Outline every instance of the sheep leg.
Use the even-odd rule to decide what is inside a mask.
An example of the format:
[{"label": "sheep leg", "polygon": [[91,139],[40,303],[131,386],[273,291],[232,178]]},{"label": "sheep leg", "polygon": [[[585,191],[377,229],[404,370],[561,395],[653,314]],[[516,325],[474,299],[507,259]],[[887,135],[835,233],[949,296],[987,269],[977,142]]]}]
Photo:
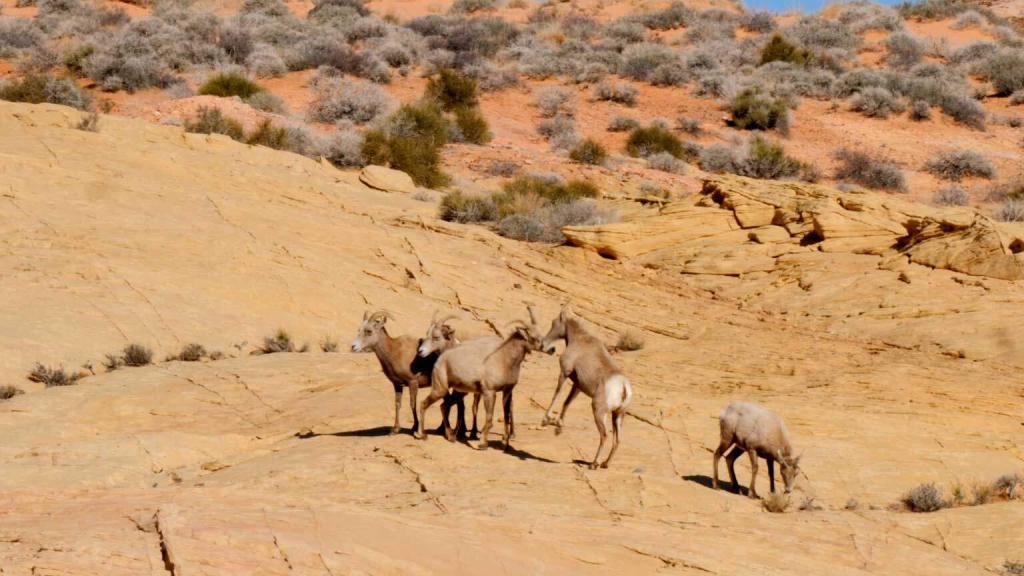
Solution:
[{"label": "sheep leg", "polygon": [[477,424],[477,416],[481,397],[481,393],[474,393],[473,408],[473,425],[472,430],[470,434],[470,439],[479,439],[479,430]]},{"label": "sheep leg", "polygon": [[[512,403],[513,403],[513,390],[509,389],[507,392],[503,392],[503,397],[504,417],[506,424],[507,431],[506,434],[508,439],[515,439],[515,434]],[[506,449],[508,443],[506,440]]]},{"label": "sheep leg", "polygon": [[[395,408],[394,423],[392,428],[390,434],[394,435],[400,432],[400,410],[402,399],[403,390],[401,385],[396,384],[394,387]],[[415,405],[413,408],[414,418],[415,420]],[[414,426],[413,430],[417,429]]]},{"label": "sheep leg", "polygon": [[465,393],[456,393],[458,421],[456,429],[456,437],[460,439],[465,439],[467,432],[465,413],[465,401],[464,403]]},{"label": "sheep leg", "polygon": [[722,440],[714,453],[713,464],[714,462],[713,481],[712,486],[715,490],[719,489],[719,463],[721,458],[732,444],[731,441]]},{"label": "sheep leg", "polygon": [[559,394],[567,377],[564,372],[560,372],[558,378],[557,385],[551,402],[542,421],[542,426],[546,426],[557,422],[553,417],[553,411]]},{"label": "sheep leg", "polygon": [[496,394],[494,390],[484,389],[482,393],[485,410],[485,416],[483,428],[481,432],[481,437],[476,446],[477,450],[486,450],[488,447],[488,439],[490,430],[492,426],[493,420]]},{"label": "sheep leg", "polygon": [[442,374],[435,373],[434,384],[427,396],[419,406],[418,419],[418,425],[414,434],[416,438],[423,440],[427,439],[424,429],[425,425],[425,413],[428,408],[437,401],[444,398],[448,390],[447,382],[445,378]]},{"label": "sheep leg", "polygon": [[599,457],[607,439],[606,419],[607,415],[607,408],[594,404],[593,411],[595,422],[600,438],[599,444],[593,461],[590,463],[589,468],[593,470],[598,468],[598,463]]},{"label": "sheep leg", "polygon": [[774,459],[771,457],[766,458],[768,474],[769,479],[770,483],[770,491],[774,493],[775,491],[774,465]]},{"label": "sheep leg", "polygon": [[580,390],[579,386],[574,384],[570,390],[564,403],[561,411],[555,423],[556,427],[555,433],[557,435],[561,434],[564,421],[564,417],[571,403],[578,394]]},{"label": "sheep leg", "polygon": [[758,497],[755,485],[758,466],[758,456],[755,450],[752,449],[747,451],[750,459],[751,469],[751,477],[749,491],[750,498],[757,499]]},{"label": "sheep leg", "polygon": [[419,429],[419,418],[417,414],[417,403],[418,387],[415,382],[408,386],[409,392],[410,408],[413,414],[413,426],[412,430],[416,430]]},{"label": "sheep leg", "polygon": [[605,461],[601,464],[601,468],[608,468],[610,461],[616,452],[619,445],[622,421],[625,411],[623,410],[613,412],[612,417],[613,441],[611,449]]},{"label": "sheep leg", "polygon": [[455,400],[454,393],[449,393],[442,401],[442,426],[445,438],[452,443],[455,439],[455,434],[450,424],[450,410]]},{"label": "sheep leg", "polygon": [[737,478],[735,473],[734,466],[735,460],[744,453],[744,450],[737,446],[726,456],[727,469],[729,473],[731,482],[733,486],[733,490],[739,494],[739,487]]}]

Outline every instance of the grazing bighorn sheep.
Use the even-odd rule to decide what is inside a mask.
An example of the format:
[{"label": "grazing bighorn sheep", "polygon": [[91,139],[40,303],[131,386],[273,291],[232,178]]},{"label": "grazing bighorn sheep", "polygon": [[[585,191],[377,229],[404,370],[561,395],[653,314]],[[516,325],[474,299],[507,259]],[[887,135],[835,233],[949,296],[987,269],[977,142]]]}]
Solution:
[{"label": "grazing bighorn sheep", "polygon": [[800,456],[794,456],[786,427],[781,418],[766,408],[750,403],[733,401],[720,414],[720,443],[714,454],[713,488],[718,489],[718,470],[719,460],[729,447],[735,445],[732,451],[726,456],[727,466],[734,489],[738,491],[739,487],[734,469],[734,461],[746,451],[750,459],[751,471],[749,494],[750,498],[758,498],[755,486],[759,457],[766,459],[771,492],[775,491],[774,469],[773,465],[775,460],[779,461],[786,494],[790,493],[799,468]]},{"label": "grazing bighorn sheep", "polygon": [[[556,424],[556,434],[561,432],[566,411],[578,393],[582,391],[592,399],[592,409],[600,440],[597,452],[590,466],[591,470],[597,468],[600,455],[607,438],[607,418],[610,413],[613,432],[613,444],[607,457],[600,467],[607,468],[619,445],[623,418],[632,397],[631,384],[613,361],[604,343],[588,332],[574,315],[567,303],[552,323],[550,329],[541,344],[543,352],[554,353],[556,340],[565,340],[566,347],[560,358],[560,370],[554,395],[543,420],[543,425]],[[557,419],[552,418],[554,406],[566,378],[570,379],[573,384]]]},{"label": "grazing bighorn sheep", "polygon": [[[529,352],[541,348],[539,335],[535,322],[531,324],[516,320],[516,329],[495,347],[492,336],[473,340],[441,353],[433,370],[431,391],[419,406],[419,427],[418,438],[425,439],[424,426],[425,411],[435,402],[452,392],[480,394],[483,398],[485,410],[485,421],[476,448],[482,450],[488,448],[488,435],[493,424],[494,406],[497,392],[503,392],[504,425],[503,447],[508,450],[512,427],[512,392],[518,381],[521,364]],[[450,402],[442,406],[446,439],[452,442],[455,438],[448,420]],[[534,320],[534,312],[530,308],[530,317]]]},{"label": "grazing bighorn sheep", "polygon": [[[395,396],[395,418],[391,433],[395,434],[400,432],[400,407],[404,388],[409,387],[410,405],[413,415],[413,433],[417,428],[417,419],[416,402],[418,389],[430,385],[432,370],[439,354],[435,353],[426,357],[420,357],[417,351],[421,341],[409,336],[390,337],[385,327],[386,320],[393,317],[386,310],[372,313],[364,312],[363,319],[350,349],[354,352],[374,352],[379,360],[383,372],[393,385]],[[443,335],[446,349],[459,344],[452,329],[443,325],[438,329]],[[460,420],[460,424],[464,429],[464,420]]]}]

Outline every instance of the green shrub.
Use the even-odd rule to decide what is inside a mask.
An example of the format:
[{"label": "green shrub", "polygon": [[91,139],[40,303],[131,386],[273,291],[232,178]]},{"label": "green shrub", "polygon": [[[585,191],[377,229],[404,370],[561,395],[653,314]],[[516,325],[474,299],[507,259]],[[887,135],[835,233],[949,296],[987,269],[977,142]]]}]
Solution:
[{"label": "green shrub", "polygon": [[506,213],[517,197],[535,197],[547,203],[559,203],[568,202],[582,198],[596,198],[599,194],[597,187],[587,181],[575,180],[564,182],[559,179],[541,177],[534,175],[520,176],[504,185],[503,192],[495,197],[500,212]]},{"label": "green shrub", "polygon": [[446,194],[442,199],[439,206],[439,216],[442,220],[462,223],[492,221],[497,219],[497,209],[493,200],[489,197],[477,195],[468,195],[459,190],[455,190]]},{"label": "green shrub", "polygon": [[235,140],[242,141],[244,137],[243,127],[237,120],[224,116],[220,109],[215,107],[200,107],[197,112],[196,118],[185,123],[185,130],[188,132],[204,134],[221,134],[226,135]]},{"label": "green shrub", "polygon": [[476,80],[453,70],[445,68],[440,70],[437,75],[431,78],[428,82],[426,90],[427,97],[436,102],[445,111],[453,111],[457,109],[474,107],[478,105]]},{"label": "green shrub", "polygon": [[607,152],[601,144],[592,138],[586,138],[578,143],[575,147],[570,150],[569,156],[573,161],[585,164],[596,165],[602,165],[605,161],[607,157]]},{"label": "green shrub", "polygon": [[78,46],[66,53],[63,58],[63,62],[65,66],[71,74],[77,77],[85,77],[85,65],[87,60],[95,51],[95,47],[90,44],[83,44]]},{"label": "green shrub", "polygon": [[788,106],[785,100],[765,94],[758,88],[752,87],[744,90],[737,95],[732,102],[730,108],[732,124],[741,129],[752,129],[762,130],[777,129],[784,134],[788,134]]},{"label": "green shrub", "polygon": [[801,173],[803,166],[800,162],[786,155],[784,148],[780,145],[769,142],[761,138],[754,138],[750,144],[744,168],[744,175],[756,178],[769,179],[778,179],[794,177]]},{"label": "green shrub", "polygon": [[206,81],[199,89],[198,94],[222,97],[229,97],[238,96],[244,100],[263,90],[261,86],[238,73],[221,73],[213,76]]},{"label": "green shrub", "polygon": [[274,126],[270,120],[265,118],[260,123],[254,131],[247,136],[245,140],[247,144],[254,145],[259,145],[279,150],[285,150],[289,149],[288,129]]},{"label": "green shrub", "polygon": [[761,57],[761,65],[777,61],[787,62],[799,66],[805,66],[811,60],[811,52],[790,42],[780,34],[774,34],[762,50]]},{"label": "green shrub", "polygon": [[463,141],[480,145],[485,144],[490,141],[492,136],[487,122],[479,108],[457,108],[454,113],[455,117],[455,123],[462,135]]},{"label": "green shrub", "polygon": [[65,105],[80,109],[87,109],[89,102],[87,97],[71,80],[40,74],[30,74],[18,80],[11,80],[0,82],[0,100],[29,103],[33,104],[46,103]]},{"label": "green shrub", "polygon": [[419,185],[427,187],[437,187],[445,185],[450,179],[440,169],[440,151],[447,141],[447,124],[438,107],[427,102],[416,105],[405,105],[390,117],[383,128],[366,132],[362,150],[363,158],[370,164],[388,165],[393,168],[404,171]]},{"label": "green shrub", "polygon": [[663,152],[668,153],[677,158],[683,157],[684,151],[681,140],[661,125],[652,125],[645,127],[640,127],[632,130],[627,140],[626,149],[631,156],[638,157],[644,157]]}]

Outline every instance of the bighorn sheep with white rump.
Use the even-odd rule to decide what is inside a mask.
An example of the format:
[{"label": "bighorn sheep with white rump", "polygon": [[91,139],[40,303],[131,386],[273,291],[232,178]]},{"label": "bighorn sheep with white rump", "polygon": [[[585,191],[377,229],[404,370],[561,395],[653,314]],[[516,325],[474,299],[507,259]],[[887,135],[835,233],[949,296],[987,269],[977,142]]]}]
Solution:
[{"label": "bighorn sheep with white rump", "polygon": [[[505,429],[503,439],[504,448],[508,449],[512,428],[512,392],[518,381],[521,364],[529,352],[540,348],[540,339],[536,323],[528,324],[522,321],[515,321],[516,327],[512,333],[503,339],[495,346],[491,337],[475,339],[444,352],[438,359],[433,372],[431,391],[419,406],[419,429],[418,438],[425,439],[424,426],[425,411],[435,402],[453,392],[480,394],[483,398],[485,410],[485,421],[476,447],[481,450],[488,448],[488,437],[493,421],[496,393],[502,391]],[[442,406],[446,438],[452,442],[455,438],[448,420],[449,404]],[[534,318],[532,308],[529,315]]]},{"label": "bighorn sheep with white rump", "polygon": [[[566,411],[578,393],[582,391],[592,399],[592,410],[601,440],[590,469],[598,468],[599,458],[607,438],[607,419],[610,413],[613,432],[613,444],[607,457],[599,466],[607,468],[619,445],[623,418],[632,397],[631,384],[613,361],[604,343],[598,338],[589,333],[571,311],[569,305],[564,305],[558,317],[553,320],[549,332],[542,340],[541,350],[553,354],[557,340],[565,340],[566,347],[560,358],[560,370],[555,392],[543,421],[543,425],[556,424],[556,434],[561,432]],[[557,419],[552,418],[554,406],[566,378],[571,380],[572,386]]]},{"label": "bighorn sheep with white rump", "polygon": [[[379,360],[382,370],[394,387],[395,399],[395,416],[391,434],[400,432],[400,407],[404,388],[409,387],[410,403],[413,414],[413,433],[417,428],[417,419],[416,402],[418,389],[430,385],[432,370],[440,352],[421,358],[417,352],[421,341],[410,336],[390,337],[385,327],[386,320],[393,317],[387,311],[379,311],[372,313],[364,312],[363,319],[350,349],[354,352],[374,352]],[[444,349],[456,346],[460,343],[456,338],[453,329],[442,324],[438,330],[443,335]],[[460,421],[460,425],[464,428],[464,421]]]},{"label": "bighorn sheep with white rump", "polygon": [[718,489],[718,468],[720,458],[731,446],[736,445],[726,457],[727,466],[734,489],[738,491],[739,487],[734,468],[734,461],[746,451],[750,459],[751,477],[748,495],[752,498],[758,498],[755,486],[759,457],[766,459],[771,492],[775,492],[774,461],[779,462],[786,493],[790,493],[799,469],[800,456],[794,456],[787,429],[781,418],[766,408],[750,403],[733,401],[720,414],[720,443],[714,454],[713,488]]}]

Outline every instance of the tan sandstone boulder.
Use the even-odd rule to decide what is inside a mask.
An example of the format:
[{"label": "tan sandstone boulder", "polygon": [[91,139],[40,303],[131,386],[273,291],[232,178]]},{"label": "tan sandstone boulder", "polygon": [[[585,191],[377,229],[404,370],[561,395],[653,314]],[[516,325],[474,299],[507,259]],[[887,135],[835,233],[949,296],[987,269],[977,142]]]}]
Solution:
[{"label": "tan sandstone boulder", "polygon": [[411,193],[415,191],[416,187],[412,179],[407,173],[397,170],[375,165],[370,165],[363,168],[359,177],[362,182],[368,186],[380,190],[391,192]]}]

